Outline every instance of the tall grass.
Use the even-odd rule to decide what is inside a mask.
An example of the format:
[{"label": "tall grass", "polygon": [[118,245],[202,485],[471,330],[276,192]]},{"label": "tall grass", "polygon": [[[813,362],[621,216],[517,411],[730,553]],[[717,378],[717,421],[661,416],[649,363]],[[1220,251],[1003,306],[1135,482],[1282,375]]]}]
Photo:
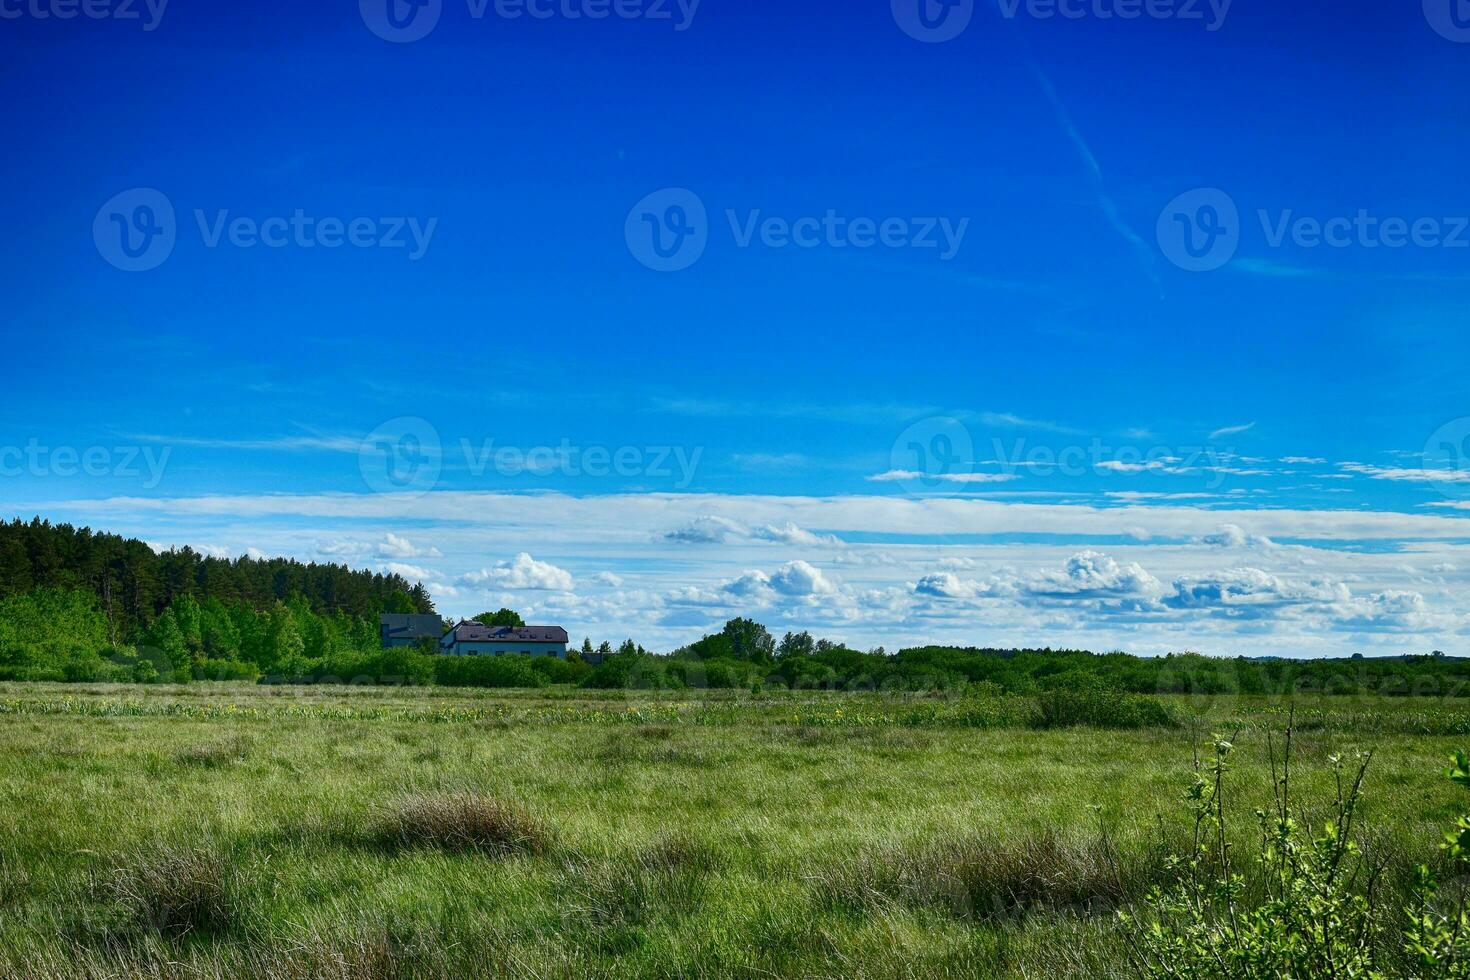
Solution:
[{"label": "tall grass", "polygon": [[[239,685],[151,691],[131,702],[111,688],[73,689],[75,700],[59,708],[55,688],[4,686],[3,696],[40,709],[0,713],[0,978],[436,978],[445,977],[1132,977],[1113,907],[1132,908],[1159,877],[1158,818],[1175,842],[1193,731],[1162,724],[1113,729],[1098,714],[1036,728],[1036,700],[871,695],[569,696],[543,691],[447,698],[433,690],[319,690],[300,700]],[[1379,835],[1364,851],[1388,867],[1383,881],[1411,879],[1414,865],[1435,860],[1435,844],[1459,802],[1433,773],[1449,744],[1436,736],[1392,730],[1398,703],[1353,705],[1386,721],[1361,738],[1319,702],[1321,722],[1299,736],[1303,800],[1331,789],[1319,772],[1328,756],[1361,747],[1379,751],[1362,816]],[[1270,806],[1272,781],[1264,740],[1275,706],[1238,701],[1208,706],[1213,721],[1242,729],[1230,798],[1244,811]],[[1247,848],[1252,828],[1234,823],[1230,839]],[[1182,718],[1196,706],[1164,700]]]}]

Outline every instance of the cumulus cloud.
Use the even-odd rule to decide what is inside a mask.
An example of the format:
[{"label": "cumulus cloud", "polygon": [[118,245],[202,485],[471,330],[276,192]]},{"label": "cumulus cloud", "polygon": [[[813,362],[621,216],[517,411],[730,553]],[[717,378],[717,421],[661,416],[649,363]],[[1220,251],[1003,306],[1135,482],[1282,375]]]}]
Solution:
[{"label": "cumulus cloud", "polygon": [[729,536],[743,532],[744,528],[739,522],[712,515],[705,515],[699,517],[682,527],[665,533],[662,537],[666,541],[689,544],[722,544]]},{"label": "cumulus cloud", "polygon": [[1024,583],[1024,590],[1031,595],[1048,598],[1123,599],[1143,599],[1155,597],[1164,591],[1162,584],[1136,562],[1120,563],[1109,556],[1090,549],[1070,557],[1062,573],[1043,573]]},{"label": "cumulus cloud", "polygon": [[972,599],[987,595],[993,590],[991,585],[973,580],[965,580],[950,572],[941,572],[924,576],[914,586],[914,594],[942,599]]},{"label": "cumulus cloud", "polygon": [[752,526],[736,520],[716,515],[703,515],[681,527],[663,534],[662,539],[670,542],[690,544],[722,544],[731,539],[805,546],[838,546],[842,542],[834,535],[820,535],[799,526],[795,522],[767,523]]},{"label": "cumulus cloud", "polygon": [[1174,594],[1165,600],[1166,604],[1177,609],[1228,609],[1238,613],[1267,614],[1282,607],[1345,602],[1352,598],[1348,589],[1343,583],[1325,579],[1314,579],[1304,583],[1289,582],[1256,568],[1244,567],[1196,577],[1184,577],[1173,581]]},{"label": "cumulus cloud", "polygon": [[1338,625],[1342,628],[1362,632],[1417,632],[1432,628],[1436,625],[1423,595],[1419,592],[1399,590],[1386,590],[1340,604],[1337,610]]},{"label": "cumulus cloud", "polygon": [[774,595],[794,598],[835,594],[839,590],[821,571],[805,561],[795,560],[784,564],[772,572],[757,570],[748,571],[723,585],[722,590],[732,595],[750,598],[768,597]]},{"label": "cumulus cloud", "polygon": [[427,557],[442,557],[442,553],[435,546],[421,547],[415,545],[407,539],[388,532],[382,542],[377,545],[377,556],[386,559],[411,559]]},{"label": "cumulus cloud", "polygon": [[381,563],[379,567],[388,572],[399,575],[410,581],[424,582],[436,577],[434,572],[419,566],[406,563],[392,561]]},{"label": "cumulus cloud", "polygon": [[1250,534],[1238,525],[1226,523],[1222,525],[1218,531],[1202,536],[1199,540],[1202,544],[1217,548],[1228,549],[1259,548],[1271,548],[1276,546],[1269,536]]},{"label": "cumulus cloud", "polygon": [[515,590],[570,591],[573,587],[573,578],[570,572],[553,564],[536,560],[529,553],[521,552],[511,562],[502,561],[495,566],[464,574],[457,581],[463,586],[494,587]]},{"label": "cumulus cloud", "polygon": [[624,581],[622,577],[610,572],[605,571],[594,574],[591,578],[592,583],[616,588],[622,586]]}]

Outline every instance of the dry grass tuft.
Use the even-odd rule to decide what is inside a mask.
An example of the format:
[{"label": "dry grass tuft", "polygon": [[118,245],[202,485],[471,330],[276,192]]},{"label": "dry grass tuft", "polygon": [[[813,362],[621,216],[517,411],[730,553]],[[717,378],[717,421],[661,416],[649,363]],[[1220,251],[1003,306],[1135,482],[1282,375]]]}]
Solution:
[{"label": "dry grass tuft", "polygon": [[191,933],[216,934],[230,929],[238,919],[236,875],[227,857],[220,851],[183,844],[163,842],[155,845],[129,865],[115,870],[111,883],[114,897],[136,923],[176,939]]},{"label": "dry grass tuft", "polygon": [[180,750],[173,755],[174,761],[181,765],[208,768],[218,768],[243,760],[248,756],[252,746],[251,740],[243,736],[236,736],[222,741],[191,746]]},{"label": "dry grass tuft", "polygon": [[597,927],[620,928],[643,925],[658,917],[687,915],[697,910],[705,897],[708,875],[719,866],[718,856],[712,848],[681,833],[676,833],[659,839],[628,857],[602,862],[568,866],[571,896],[568,907],[574,916]]},{"label": "dry grass tuft", "polygon": [[387,806],[378,817],[372,836],[383,846],[409,848],[432,848],[454,852],[475,852],[499,855],[518,853],[541,854],[549,850],[553,837],[544,825],[520,805],[491,796],[469,792],[458,792],[405,797]]},{"label": "dry grass tuft", "polygon": [[906,905],[942,908],[959,919],[987,919],[1018,915],[1039,907],[1066,908],[1094,912],[1111,908],[1142,890],[1145,876],[1132,861],[1120,877],[1104,841],[1069,839],[1051,831],[1004,838],[990,834],[948,835],[921,843],[870,851],[811,879],[821,900],[829,906],[863,910],[877,910]]}]

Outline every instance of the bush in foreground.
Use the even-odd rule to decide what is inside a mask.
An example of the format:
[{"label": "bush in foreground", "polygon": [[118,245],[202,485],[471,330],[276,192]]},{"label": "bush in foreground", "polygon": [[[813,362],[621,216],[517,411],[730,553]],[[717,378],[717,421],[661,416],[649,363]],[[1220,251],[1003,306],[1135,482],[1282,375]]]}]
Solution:
[{"label": "bush in foreground", "polygon": [[[1370,755],[1362,754],[1351,768],[1337,755],[1330,760],[1336,790],[1325,821],[1313,832],[1297,820],[1302,807],[1291,794],[1291,727],[1279,763],[1272,745],[1273,802],[1269,809],[1257,811],[1259,886],[1250,889],[1239,871],[1226,835],[1225,786],[1232,744],[1216,738],[1209,764],[1196,764],[1196,777],[1188,795],[1193,815],[1192,847],[1169,860],[1172,884],[1152,891],[1140,912],[1122,915],[1134,967],[1142,977],[1223,980],[1274,980],[1281,977],[1381,980],[1391,977],[1445,980],[1470,977],[1470,923],[1463,884],[1453,902],[1440,899],[1437,875],[1426,866],[1418,867],[1409,909],[1385,908],[1379,899],[1381,868],[1364,858],[1354,837]],[[1446,868],[1460,878],[1470,871],[1470,816],[1462,816],[1442,847]],[[1447,776],[1470,787],[1470,759],[1458,752]]]}]

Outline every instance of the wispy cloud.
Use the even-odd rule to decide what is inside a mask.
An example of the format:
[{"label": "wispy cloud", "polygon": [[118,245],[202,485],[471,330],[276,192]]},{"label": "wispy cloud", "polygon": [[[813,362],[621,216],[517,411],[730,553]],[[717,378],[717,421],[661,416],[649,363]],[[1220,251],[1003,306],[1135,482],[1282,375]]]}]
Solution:
[{"label": "wispy cloud", "polygon": [[1051,421],[1030,418],[1008,412],[985,411],[977,413],[961,413],[985,425],[1000,428],[1029,429],[1067,435],[1076,435],[1081,434],[1080,430]]},{"label": "wispy cloud", "polygon": [[129,434],[129,438],[144,442],[222,450],[300,452],[320,451],[339,452],[356,454],[361,451],[363,441],[361,437],[308,435],[244,439],[232,439],[153,434]]},{"label": "wispy cloud", "polygon": [[928,480],[962,484],[1005,482],[1019,478],[1016,474],[1000,473],[957,473],[933,474],[916,471],[895,469],[866,477],[869,482],[894,482]]},{"label": "wispy cloud", "polygon": [[1235,271],[1253,275],[1276,278],[1313,278],[1327,275],[1326,271],[1292,265],[1259,258],[1238,258],[1229,264],[1228,268]]},{"label": "wispy cloud", "polygon": [[1381,467],[1370,464],[1348,462],[1339,464],[1340,468],[1348,472],[1366,476],[1374,479],[1405,482],[1470,483],[1470,470],[1422,468]]},{"label": "wispy cloud", "polygon": [[1226,436],[1243,433],[1254,428],[1257,423],[1253,421],[1243,424],[1223,427],[1210,432],[1207,438],[1212,440]]},{"label": "wispy cloud", "polygon": [[1048,76],[1038,66],[1033,66],[1033,71],[1044,93],[1051,104],[1064,130],[1082,158],[1096,193],[1098,206],[1111,226],[1138,254],[1142,269],[1156,286],[1161,284],[1153,251],[1140,235],[1124,220],[1116,203],[1106,191],[1102,170],[1094,153],[1076,125]]}]

